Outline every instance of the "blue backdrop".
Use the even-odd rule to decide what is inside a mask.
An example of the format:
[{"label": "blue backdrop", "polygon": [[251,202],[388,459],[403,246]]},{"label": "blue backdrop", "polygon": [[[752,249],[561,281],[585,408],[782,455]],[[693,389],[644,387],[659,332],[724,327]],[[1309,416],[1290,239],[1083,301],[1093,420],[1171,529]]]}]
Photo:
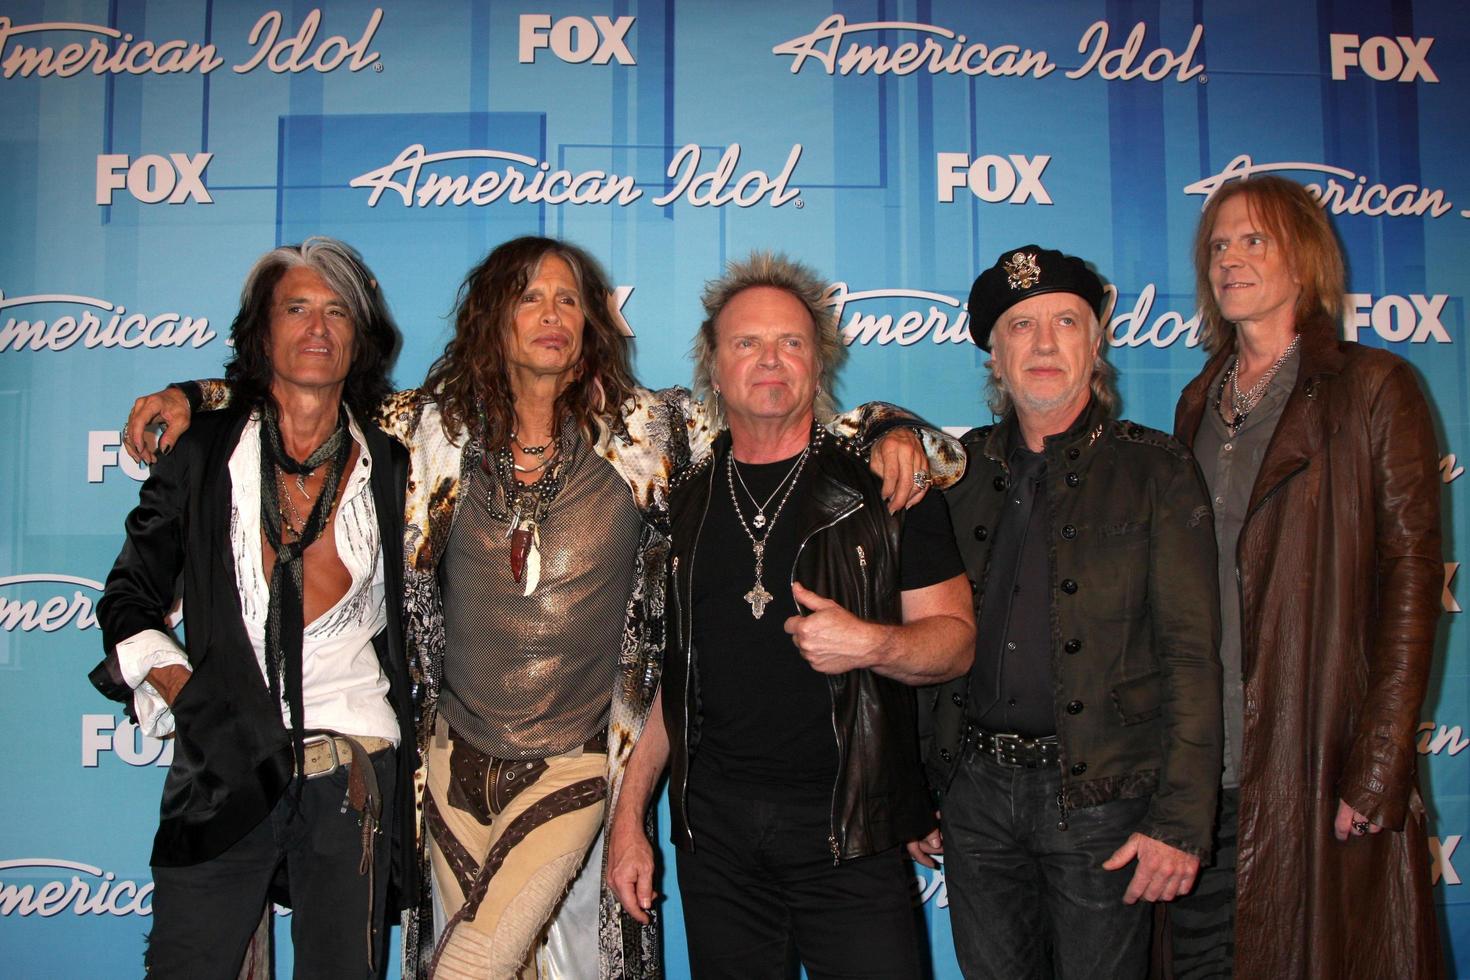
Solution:
[{"label": "blue backdrop", "polygon": [[[756,3],[565,0],[534,6],[499,0],[290,3],[206,0],[3,0],[0,4],[0,415],[9,448],[0,459],[0,741],[9,745],[0,820],[0,941],[12,976],[107,976],[139,970],[150,908],[147,858],[168,746],[141,738],[84,681],[101,648],[92,610],[144,472],[119,453],[117,430],[134,396],[174,379],[218,375],[244,270],[271,246],[320,233],[352,241],[378,272],[406,337],[395,380],[414,386],[443,345],[457,281],[496,242],[530,231],[571,238],[599,256],[618,285],[645,383],[686,383],[701,284],[752,247],[784,249],[828,273],[852,356],[839,393],[845,402],[889,398],[959,430],[984,421],[981,353],[969,343],[964,300],[973,277],[1004,248],[1034,241],[1089,258],[1118,291],[1109,331],[1127,416],[1168,429],[1178,389],[1202,366],[1188,247],[1205,195],[1227,180],[1273,171],[1314,186],[1339,229],[1351,266],[1345,336],[1394,350],[1414,363],[1438,416],[1448,528],[1442,642],[1421,726],[1434,878],[1454,972],[1469,974],[1470,922],[1455,858],[1467,825],[1467,654],[1456,594],[1467,421],[1465,271],[1470,265],[1469,19],[1460,0],[1059,1],[1031,4],[933,0]],[[942,875],[918,870],[940,977],[956,977]],[[666,913],[669,973],[685,976],[682,922],[674,899]]]}]

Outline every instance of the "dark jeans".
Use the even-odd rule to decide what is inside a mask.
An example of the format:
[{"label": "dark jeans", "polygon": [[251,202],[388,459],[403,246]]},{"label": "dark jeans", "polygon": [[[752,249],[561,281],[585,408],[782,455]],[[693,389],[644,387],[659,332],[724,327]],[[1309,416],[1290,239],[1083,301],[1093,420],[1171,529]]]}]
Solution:
[{"label": "dark jeans", "polygon": [[289,799],[290,789],[265,820],[220,856],[188,867],[154,867],[153,924],[145,960],[149,977],[233,980],[266,904],[267,891],[279,869],[286,873],[293,910],[291,928],[295,977],[337,978],[381,976],[386,961],[386,894],[391,862],[396,765],[396,750],[387,749],[371,756],[384,800],[381,834],[375,839],[372,876],[358,873],[363,847],[358,813],[345,803],[348,769],[304,782],[298,810]]},{"label": "dark jeans", "polygon": [[914,874],[900,848],[834,865],[829,848],[829,806],[771,803],[692,783],[689,792],[689,812],[696,850],[677,852],[677,868],[687,934],[691,974],[694,979],[773,980],[795,977],[798,958],[811,978],[915,978],[921,975]]},{"label": "dark jeans", "polygon": [[1142,822],[1149,799],[1120,800],[1067,812],[1067,830],[1059,829],[1058,793],[1062,782],[1058,769],[1010,769],[970,751],[958,771],[943,804],[946,885],[958,960],[966,978],[1140,978],[1147,971],[1152,911],[1150,903],[1122,904],[1135,864],[1110,873],[1099,867]]},{"label": "dark jeans", "polygon": [[1202,869],[1193,891],[1167,905],[1173,977],[1177,980],[1201,980],[1232,977],[1233,971],[1235,908],[1235,879],[1237,847],[1239,788],[1221,789],[1213,865]]}]

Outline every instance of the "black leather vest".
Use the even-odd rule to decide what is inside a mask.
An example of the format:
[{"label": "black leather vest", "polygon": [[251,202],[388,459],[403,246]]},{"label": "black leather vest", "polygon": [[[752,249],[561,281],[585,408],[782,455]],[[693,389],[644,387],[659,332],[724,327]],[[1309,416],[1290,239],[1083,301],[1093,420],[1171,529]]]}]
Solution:
[{"label": "black leather vest", "polygon": [[[866,856],[924,836],[935,824],[922,779],[916,731],[916,704],[912,688],[866,669],[828,677],[838,758],[829,842],[834,861]],[[811,482],[794,499],[799,544],[793,577],[862,618],[885,623],[901,622],[898,556],[902,519],[887,512],[877,481],[855,444],[817,428],[813,436],[813,453],[806,464]],[[676,846],[693,850],[694,840],[686,815],[687,784],[691,754],[698,746],[698,653],[691,648],[693,557],[710,499],[713,477],[731,449],[728,431],[720,436],[710,457],[675,482],[671,497],[673,589],[668,650],[662,683],[664,716],[670,742],[672,838]],[[790,588],[790,583],[768,575],[768,589]]]}]

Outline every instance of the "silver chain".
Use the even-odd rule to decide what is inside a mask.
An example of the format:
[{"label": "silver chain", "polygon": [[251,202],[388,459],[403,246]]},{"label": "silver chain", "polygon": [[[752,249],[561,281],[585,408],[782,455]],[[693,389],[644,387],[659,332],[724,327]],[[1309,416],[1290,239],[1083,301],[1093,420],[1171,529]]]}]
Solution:
[{"label": "silver chain", "polygon": [[764,587],[763,580],[765,543],[800,477],[800,473],[812,447],[808,444],[787,475],[790,481],[761,538],[757,539],[743,515],[734,487],[737,478],[744,485],[735,462],[733,448],[727,459],[727,481],[736,515],[743,530],[753,547],[755,558],[755,581],[753,587],[742,598],[750,605],[753,618],[760,619],[763,615],[766,605],[775,597]]},{"label": "silver chain", "polygon": [[1242,396],[1239,388],[1238,377],[1240,360],[1238,355],[1232,364],[1229,381],[1232,393],[1232,409],[1238,415],[1247,415],[1255,406],[1264,394],[1267,387],[1288,357],[1298,348],[1301,334],[1297,334],[1264,375]]},{"label": "silver chain", "polygon": [[[782,478],[763,503],[759,503],[744,481],[738,463],[733,464],[733,470],[742,489],[755,505],[756,513],[751,522],[756,529],[764,528],[767,522],[764,512],[792,475],[805,461],[806,455],[805,450]],[[733,462],[734,456],[733,451],[729,458]],[[731,488],[733,496],[733,483]]]}]

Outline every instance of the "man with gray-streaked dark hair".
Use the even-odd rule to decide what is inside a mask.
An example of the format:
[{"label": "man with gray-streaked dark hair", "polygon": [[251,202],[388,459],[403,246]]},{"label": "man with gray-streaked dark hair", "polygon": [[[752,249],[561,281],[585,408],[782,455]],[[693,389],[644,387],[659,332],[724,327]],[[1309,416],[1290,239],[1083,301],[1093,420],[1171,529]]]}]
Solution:
[{"label": "man with gray-streaked dark hair", "polygon": [[941,807],[945,868],[957,956],[967,977],[1141,977],[1146,970],[1151,920],[1147,902],[1171,900],[1189,889],[1209,846],[1221,752],[1221,684],[1211,511],[1189,452],[1165,434],[1114,418],[1110,373],[1101,356],[1105,292],[1100,278],[1077,257],[1031,244],[1007,251],[975,281],[968,303],[972,340],[989,352],[990,398],[1002,421],[966,433],[969,469],[947,495],[958,545],[975,591],[976,643],[970,672],[934,691],[926,703],[934,734],[927,758],[930,780]]},{"label": "man with gray-streaked dark hair", "polygon": [[[266,253],[248,276],[231,334],[236,352],[228,370],[241,396],[231,408],[202,417],[154,466],[125,525],[126,540],[97,607],[107,655],[90,676],[102,693],[127,704],[145,734],[175,739],[152,855],[154,917],[144,964],[151,978],[234,978],[270,899],[291,905],[295,971],[302,976],[371,977],[385,965],[388,914],[413,901],[415,883],[409,789],[417,760],[401,610],[403,504],[408,454],[374,424],[370,411],[387,387],[387,367],[398,337],[375,279],[355,251],[341,241],[314,238]],[[167,625],[178,590],[187,638],[181,647]]]}]

